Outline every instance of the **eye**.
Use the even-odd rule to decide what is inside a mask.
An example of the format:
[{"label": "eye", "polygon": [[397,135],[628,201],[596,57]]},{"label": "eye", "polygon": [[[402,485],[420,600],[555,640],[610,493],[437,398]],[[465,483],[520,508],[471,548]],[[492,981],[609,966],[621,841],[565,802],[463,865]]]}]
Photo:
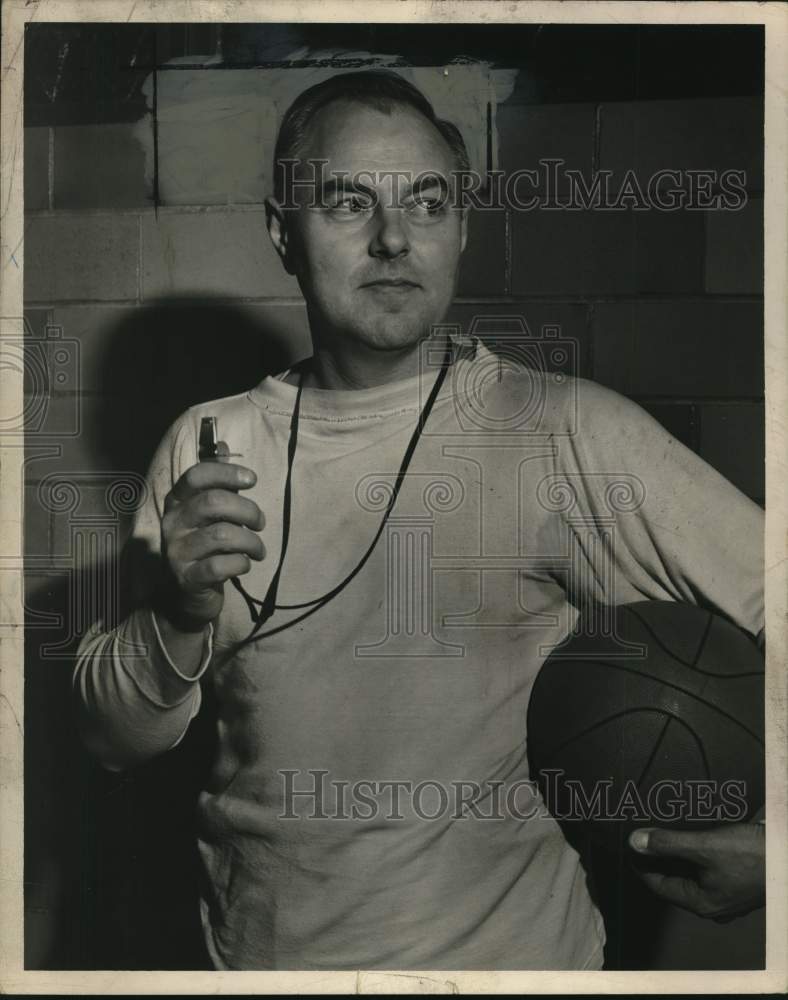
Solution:
[{"label": "eye", "polygon": [[436,216],[441,214],[445,211],[446,205],[446,199],[439,194],[433,194],[417,195],[414,199],[411,206],[412,210],[422,215],[429,216]]},{"label": "eye", "polygon": [[350,193],[339,195],[330,207],[332,212],[339,214],[356,214],[367,211],[374,208],[374,200],[368,195],[361,193]]}]

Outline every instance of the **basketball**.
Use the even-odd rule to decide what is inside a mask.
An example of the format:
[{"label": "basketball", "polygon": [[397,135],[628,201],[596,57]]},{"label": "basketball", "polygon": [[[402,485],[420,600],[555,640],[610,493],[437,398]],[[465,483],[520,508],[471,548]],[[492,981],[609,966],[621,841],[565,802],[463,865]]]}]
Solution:
[{"label": "basketball", "polygon": [[669,601],[645,601],[606,610],[605,627],[580,619],[573,633],[548,656],[536,679],[529,704],[527,724],[531,777],[537,781],[546,804],[572,843],[580,832],[599,845],[618,847],[635,827],[652,826],[697,829],[750,819],[764,802],[764,657],[753,639],[728,620],[695,606]]}]

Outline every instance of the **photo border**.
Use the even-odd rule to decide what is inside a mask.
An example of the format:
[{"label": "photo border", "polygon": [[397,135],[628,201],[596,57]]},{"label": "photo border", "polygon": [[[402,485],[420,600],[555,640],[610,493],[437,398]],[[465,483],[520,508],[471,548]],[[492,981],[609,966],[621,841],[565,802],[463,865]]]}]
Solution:
[{"label": "photo border", "polygon": [[[766,576],[766,786],[767,898],[766,969],[749,971],[527,971],[214,972],[30,971],[23,967],[23,653],[24,629],[22,551],[23,462],[19,462],[21,443],[0,441],[0,552],[20,568],[0,575],[0,620],[13,623],[0,629],[0,916],[0,989],[7,993],[273,994],[418,993],[744,993],[782,992],[788,989],[788,802],[786,796],[788,713],[787,685],[788,639],[788,323],[788,210],[785,203],[788,166],[788,6],[772,2],[585,2],[469,0],[367,0],[363,3],[310,0],[291,3],[280,0],[5,0],[2,6],[2,65],[0,209],[0,316],[5,327],[23,336],[23,90],[25,25],[34,22],[137,22],[447,23],[453,22],[587,24],[761,24],[765,26],[765,222]],[[0,398],[12,413],[23,411],[22,372],[0,370]]]}]

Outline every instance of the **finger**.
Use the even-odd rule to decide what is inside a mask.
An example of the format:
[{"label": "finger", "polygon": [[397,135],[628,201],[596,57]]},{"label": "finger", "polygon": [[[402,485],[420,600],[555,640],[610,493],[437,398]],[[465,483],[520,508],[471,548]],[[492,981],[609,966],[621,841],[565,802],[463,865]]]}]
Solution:
[{"label": "finger", "polygon": [[187,528],[198,528],[217,522],[227,522],[249,528],[255,531],[261,531],[264,525],[264,517],[259,507],[254,501],[226,490],[210,489],[195,495],[179,511],[179,522]]},{"label": "finger", "polygon": [[223,462],[227,463],[229,458],[239,457],[237,453],[232,453],[227,443],[223,441],[217,441],[215,448],[215,455],[213,461]]},{"label": "finger", "polygon": [[185,562],[199,560],[215,554],[225,554],[240,553],[245,554],[258,561],[264,559],[265,551],[261,536],[247,528],[229,522],[221,521],[190,532],[181,540],[178,555]]},{"label": "finger", "polygon": [[170,494],[173,500],[180,502],[186,501],[199,492],[210,489],[240,490],[249,488],[256,483],[257,477],[254,471],[234,463],[223,461],[205,461],[196,464],[187,469],[174,485]]},{"label": "finger", "polygon": [[699,914],[704,908],[703,894],[697,883],[690,879],[678,876],[665,875],[660,873],[647,872],[641,874],[641,878],[656,895],[669,902]]},{"label": "finger", "polygon": [[682,831],[650,828],[637,830],[629,836],[629,846],[640,854],[658,857],[673,857],[704,864],[708,862],[711,847],[706,834],[700,831]]},{"label": "finger", "polygon": [[213,555],[205,559],[195,561],[187,568],[184,574],[184,581],[187,585],[197,587],[205,587],[213,584],[222,583],[233,577],[247,573],[251,567],[251,560],[247,555],[235,553],[236,554],[221,554]]}]

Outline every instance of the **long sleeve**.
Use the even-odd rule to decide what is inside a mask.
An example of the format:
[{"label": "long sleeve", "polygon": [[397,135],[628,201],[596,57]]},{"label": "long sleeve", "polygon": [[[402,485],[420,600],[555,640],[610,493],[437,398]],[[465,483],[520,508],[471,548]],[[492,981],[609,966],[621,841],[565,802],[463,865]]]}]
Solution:
[{"label": "long sleeve", "polygon": [[161,570],[160,531],[164,500],[184,461],[191,465],[196,456],[188,454],[190,438],[187,421],[181,418],[164,438],[155,455],[147,477],[148,492],[136,516],[130,537],[124,548],[120,570],[121,610],[118,623],[98,619],[81,640],[73,680],[79,727],[85,745],[110,770],[122,770],[160,754],[178,744],[199,708],[201,697],[199,679],[209,665],[212,651],[212,627],[207,627],[200,670],[193,676],[185,676],[169,658],[149,603]]},{"label": "long sleeve", "polygon": [[669,599],[702,605],[730,619],[762,643],[764,622],[763,547],[764,511],[700,458],[671,436],[658,422],[633,402],[592,382],[580,382],[579,428],[558,447],[561,472],[571,478],[577,500],[575,509],[563,515],[574,537],[576,599],[619,604],[645,599]]}]

